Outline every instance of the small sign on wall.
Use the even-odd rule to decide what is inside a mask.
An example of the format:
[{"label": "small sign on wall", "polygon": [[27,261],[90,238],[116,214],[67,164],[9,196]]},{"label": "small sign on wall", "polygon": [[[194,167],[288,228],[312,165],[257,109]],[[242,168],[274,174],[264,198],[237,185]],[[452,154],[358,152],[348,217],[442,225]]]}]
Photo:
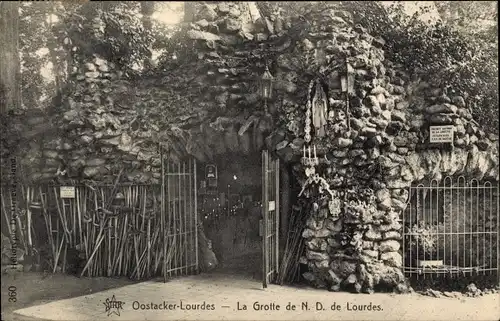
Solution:
[{"label": "small sign on wall", "polygon": [[206,179],[217,179],[217,166],[212,164],[208,164],[210,165],[206,165],[205,171]]},{"label": "small sign on wall", "polygon": [[454,133],[454,126],[452,125],[446,125],[444,126],[430,126],[430,143],[453,143]]},{"label": "small sign on wall", "polygon": [[65,198],[74,199],[75,197],[75,187],[73,186],[61,186],[60,189],[60,198]]},{"label": "small sign on wall", "polygon": [[205,177],[208,184],[208,187],[217,187],[218,183],[217,185],[218,175],[217,166],[213,164],[210,164],[205,167]]},{"label": "small sign on wall", "polygon": [[269,201],[269,211],[274,211],[276,209],[275,202],[276,201]]}]

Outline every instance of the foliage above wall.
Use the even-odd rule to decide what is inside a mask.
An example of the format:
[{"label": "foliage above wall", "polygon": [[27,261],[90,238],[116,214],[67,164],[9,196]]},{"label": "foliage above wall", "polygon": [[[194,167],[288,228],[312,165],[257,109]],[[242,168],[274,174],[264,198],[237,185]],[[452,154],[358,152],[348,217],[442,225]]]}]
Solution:
[{"label": "foliage above wall", "polygon": [[[442,20],[435,24],[430,24],[417,18],[426,12],[418,11],[411,17],[405,14],[402,8],[398,6],[386,10],[375,2],[355,3],[347,4],[353,10],[356,21],[367,27],[373,36],[382,36],[386,41],[385,49],[386,58],[397,64],[401,64],[401,69],[413,76],[431,82],[433,86],[449,88],[448,95],[459,95],[465,98],[473,113],[474,118],[483,126],[486,131],[498,134],[499,127],[498,115],[498,32],[496,27],[488,27],[483,29],[455,28],[455,21]],[[464,20],[473,21],[477,19],[476,12],[470,6],[460,12],[462,25],[467,24]],[[497,9],[486,7],[486,12],[491,15],[488,19],[496,21]],[[452,2],[443,0],[442,6]]]}]

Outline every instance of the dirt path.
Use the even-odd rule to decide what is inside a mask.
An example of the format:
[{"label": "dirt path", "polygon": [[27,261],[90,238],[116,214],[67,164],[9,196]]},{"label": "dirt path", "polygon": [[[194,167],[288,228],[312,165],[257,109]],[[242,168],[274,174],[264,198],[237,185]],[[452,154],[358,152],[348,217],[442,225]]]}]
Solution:
[{"label": "dirt path", "polygon": [[[15,310],[31,306],[38,305],[62,299],[66,299],[83,295],[86,295],[101,291],[120,287],[136,283],[127,279],[105,278],[79,278],[75,276],[58,274],[49,274],[45,276],[41,273],[24,273],[20,274],[3,274],[1,285],[1,304],[2,310],[1,314],[2,320],[24,320],[28,321],[37,320],[41,320],[28,317],[21,317],[12,313]],[[16,286],[16,303],[9,302],[9,287]]]},{"label": "dirt path", "polygon": [[[123,280],[108,280],[114,284],[102,285],[107,281],[102,279],[86,280],[65,279],[59,280],[55,277],[42,285],[53,295],[48,299],[49,294],[41,295],[41,282],[36,286],[38,294],[30,294],[32,301],[29,308],[16,310],[23,317],[5,318],[3,320],[36,320],[32,317],[50,320],[382,320],[489,320],[498,321],[500,317],[500,294],[491,294],[476,298],[434,298],[417,294],[406,295],[333,293],[306,287],[296,287],[271,285],[265,291],[261,287],[260,282],[243,277],[215,273],[179,278],[166,283],[156,280],[128,285],[115,290],[111,288],[131,283]],[[37,306],[31,305],[54,300],[62,294],[55,289],[61,289],[67,286],[72,287],[73,291],[79,290],[82,296],[66,300],[61,300]],[[115,300],[124,303],[119,315],[109,314],[103,303],[116,296]],[[181,305],[188,306],[210,305],[212,309],[182,309]],[[147,307],[155,305],[163,306],[166,301],[171,307],[166,310]],[[294,312],[285,308],[290,303],[296,306]],[[263,308],[259,310],[255,310],[255,302],[259,302]],[[98,289],[103,289],[107,287],[111,290],[95,293]],[[72,296],[75,292],[68,291],[65,295]],[[271,309],[277,305],[281,306],[279,310]],[[365,308],[355,311],[353,306]],[[321,305],[322,309],[318,309],[318,301]],[[40,296],[45,299],[36,301]],[[6,306],[12,311],[12,306]]]}]

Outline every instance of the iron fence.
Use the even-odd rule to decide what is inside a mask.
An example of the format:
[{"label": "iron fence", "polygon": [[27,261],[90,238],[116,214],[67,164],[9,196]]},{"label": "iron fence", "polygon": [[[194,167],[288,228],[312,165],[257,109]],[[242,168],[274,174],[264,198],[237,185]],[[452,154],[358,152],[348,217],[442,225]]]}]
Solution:
[{"label": "iron fence", "polygon": [[196,165],[194,160],[174,164],[166,161],[162,170],[162,184],[135,184],[123,183],[111,185],[78,183],[71,185],[71,195],[62,196],[60,185],[41,185],[31,186],[18,184],[14,193],[11,186],[5,185],[1,186],[2,242],[6,239],[16,243],[16,255],[25,262],[30,258],[33,264],[38,264],[51,271],[72,272],[87,276],[127,276],[134,279],[144,279],[162,274],[164,278],[198,272],[198,228],[196,186]]},{"label": "iron fence", "polygon": [[468,180],[464,177],[456,178],[446,177],[440,182],[433,180],[427,185],[422,184],[410,188],[410,197],[408,205],[403,215],[403,265],[406,275],[417,278],[433,278],[443,276],[457,276],[462,277],[483,275],[499,277],[499,189],[498,182],[480,182],[476,179]]}]

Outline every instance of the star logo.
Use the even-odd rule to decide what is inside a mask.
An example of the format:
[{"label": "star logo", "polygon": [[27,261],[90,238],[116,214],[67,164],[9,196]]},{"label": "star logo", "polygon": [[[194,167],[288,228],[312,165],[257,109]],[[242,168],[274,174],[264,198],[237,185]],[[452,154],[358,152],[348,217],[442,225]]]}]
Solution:
[{"label": "star logo", "polygon": [[115,314],[120,317],[120,310],[123,310],[123,306],[125,302],[116,300],[115,295],[113,295],[110,300],[108,297],[104,303],[105,307],[105,312],[107,312],[107,316],[110,316],[111,314]]}]

